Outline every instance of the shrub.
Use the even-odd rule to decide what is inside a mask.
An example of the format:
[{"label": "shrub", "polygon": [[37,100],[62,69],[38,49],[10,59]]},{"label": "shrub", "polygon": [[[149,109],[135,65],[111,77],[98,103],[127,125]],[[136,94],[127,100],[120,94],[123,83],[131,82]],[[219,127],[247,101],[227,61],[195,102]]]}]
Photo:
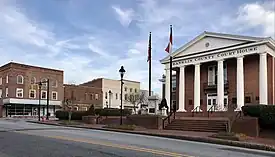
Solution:
[{"label": "shrub", "polygon": [[[121,115],[120,110],[121,109],[116,109],[107,108],[103,109],[95,109],[95,113],[96,115],[105,116],[119,116]],[[122,111],[122,115],[125,116],[129,115],[131,114],[131,110],[127,109],[123,109]]]},{"label": "shrub", "polygon": [[[87,116],[90,114],[86,111],[73,111],[71,116],[71,120],[82,120],[82,116]],[[56,118],[59,118],[59,120],[68,120],[69,114],[69,112],[67,111],[56,111]]]},{"label": "shrub", "polygon": [[242,109],[242,110],[245,116],[257,117],[259,121],[259,126],[264,129],[275,129],[275,106],[273,105],[251,105],[247,106],[243,106]]}]

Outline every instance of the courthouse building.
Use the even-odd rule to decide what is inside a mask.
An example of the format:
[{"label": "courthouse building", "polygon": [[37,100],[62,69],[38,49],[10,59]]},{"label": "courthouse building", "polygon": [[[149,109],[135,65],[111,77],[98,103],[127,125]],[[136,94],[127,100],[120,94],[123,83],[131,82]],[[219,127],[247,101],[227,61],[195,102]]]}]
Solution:
[{"label": "courthouse building", "polygon": [[170,80],[169,71],[173,69],[173,74],[175,78],[175,94],[174,98],[179,112],[192,111],[208,111],[213,105],[218,111],[235,110],[241,110],[241,106],[248,105],[259,104],[266,105],[275,104],[274,99],[275,63],[275,41],[270,37],[266,38],[262,37],[256,37],[216,33],[210,32],[204,32],[178,49],[171,54],[173,58],[172,65],[172,69],[169,69],[169,55],[160,62],[165,65],[166,76],[160,81],[164,82],[163,91],[164,96],[168,101],[170,98]]}]

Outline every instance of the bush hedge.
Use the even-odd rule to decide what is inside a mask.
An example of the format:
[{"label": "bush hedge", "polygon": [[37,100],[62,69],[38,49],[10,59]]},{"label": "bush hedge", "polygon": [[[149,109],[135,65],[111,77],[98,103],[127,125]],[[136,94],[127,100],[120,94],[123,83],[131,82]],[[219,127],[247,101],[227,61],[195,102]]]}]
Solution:
[{"label": "bush hedge", "polygon": [[[82,120],[82,116],[94,115],[107,116],[120,116],[120,109],[110,109],[104,108],[106,109],[90,109],[87,111],[72,111],[71,120]],[[56,111],[56,118],[59,118],[59,120],[68,120],[69,115],[69,111]],[[131,114],[131,110],[125,109],[122,110],[122,115],[125,116],[129,115]]]},{"label": "bush hedge", "polygon": [[[95,109],[95,113],[96,115],[105,116],[120,116],[121,113],[119,112],[121,112],[120,109],[113,109],[109,108],[106,108],[102,109]],[[132,113],[131,110],[127,109],[123,109],[122,111],[122,115],[125,116],[130,115]]]},{"label": "bush hedge", "polygon": [[[82,120],[82,116],[87,116],[89,115],[87,111],[73,111],[71,116],[71,120]],[[69,112],[67,111],[56,111],[56,118],[59,118],[59,120],[68,120],[69,114]]]},{"label": "bush hedge", "polygon": [[260,128],[266,129],[270,129],[275,130],[275,105],[249,105],[247,106],[243,106],[242,109],[244,115],[246,116],[257,117],[259,121],[259,124]]}]

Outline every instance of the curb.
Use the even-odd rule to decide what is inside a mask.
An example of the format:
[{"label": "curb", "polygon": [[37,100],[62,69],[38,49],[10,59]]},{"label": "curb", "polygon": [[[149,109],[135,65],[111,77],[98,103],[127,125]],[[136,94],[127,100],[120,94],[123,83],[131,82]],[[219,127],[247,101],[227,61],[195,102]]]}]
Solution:
[{"label": "curb", "polygon": [[207,138],[201,137],[187,136],[183,136],[159,134],[150,133],[134,131],[124,130],[113,129],[107,128],[95,128],[83,126],[70,125],[66,125],[49,123],[32,121],[28,121],[26,122],[41,124],[57,126],[71,127],[78,128],[90,129],[106,131],[110,131],[124,133],[134,134],[151,136],[158,137],[162,137],[175,139],[191,141],[208,143],[215,144],[216,144],[239,147],[251,149],[262,150],[266,151],[275,152],[275,147],[273,146],[261,144],[252,143],[236,141],[225,140],[221,139]]}]

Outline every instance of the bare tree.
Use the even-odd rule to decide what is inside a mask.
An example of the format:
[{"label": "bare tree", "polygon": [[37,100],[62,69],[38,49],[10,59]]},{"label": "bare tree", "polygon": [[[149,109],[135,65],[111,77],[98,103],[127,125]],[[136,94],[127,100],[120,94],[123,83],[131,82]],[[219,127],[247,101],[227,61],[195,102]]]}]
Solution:
[{"label": "bare tree", "polygon": [[77,106],[75,103],[76,98],[74,97],[74,93],[72,90],[71,96],[72,97],[68,99],[68,98],[63,101],[64,109],[66,110],[67,108],[68,112],[68,118],[70,124],[72,112],[74,107],[78,107]]},{"label": "bare tree", "polygon": [[143,93],[139,93],[141,94],[130,94],[125,97],[126,99],[124,101],[129,103],[133,105],[135,114],[136,114],[136,108],[138,105],[145,104],[147,100],[146,99],[146,95]]}]

